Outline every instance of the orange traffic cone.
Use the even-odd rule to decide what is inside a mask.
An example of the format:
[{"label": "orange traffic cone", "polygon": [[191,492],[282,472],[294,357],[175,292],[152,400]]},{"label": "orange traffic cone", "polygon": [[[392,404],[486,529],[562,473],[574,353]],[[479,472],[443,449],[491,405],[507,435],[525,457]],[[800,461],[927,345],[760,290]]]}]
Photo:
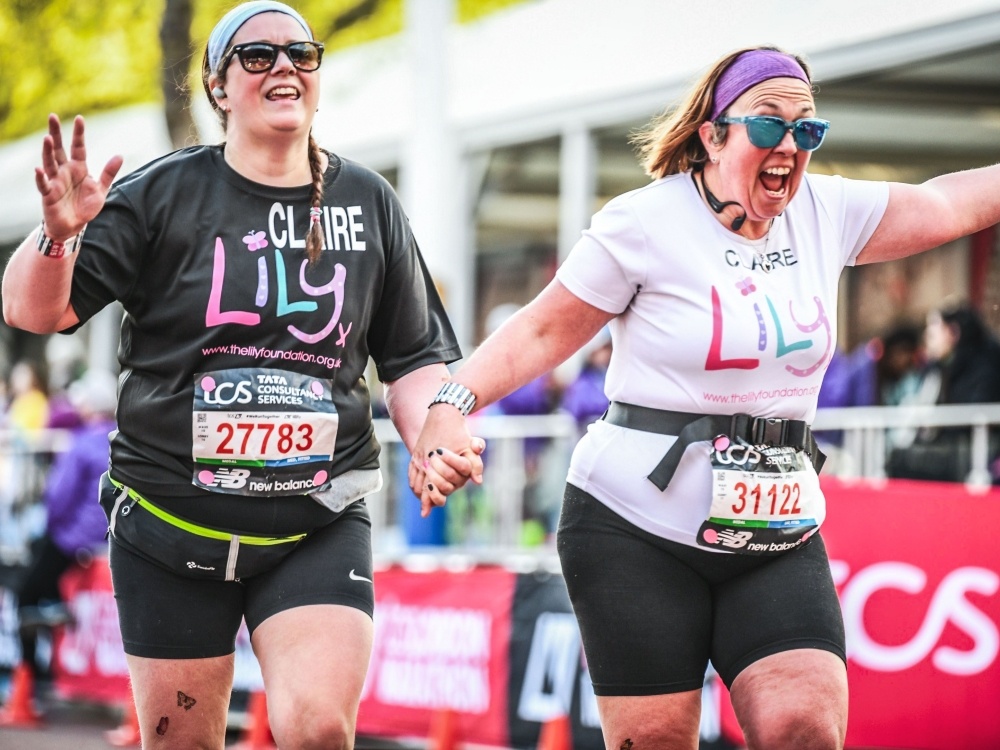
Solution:
[{"label": "orange traffic cone", "polygon": [[130,689],[128,701],[124,709],[123,722],[116,729],[105,732],[105,738],[113,747],[137,747],[141,746],[139,722],[133,694]]},{"label": "orange traffic cone", "polygon": [[428,746],[429,750],[457,750],[458,744],[458,732],[455,712],[450,709],[444,709],[437,712],[433,717],[431,727],[430,741]]},{"label": "orange traffic cone", "polygon": [[570,718],[566,714],[549,720],[544,723],[539,738],[537,750],[573,750]]},{"label": "orange traffic cone", "polygon": [[38,728],[42,722],[41,714],[35,709],[33,695],[34,689],[33,675],[29,666],[22,662],[15,667],[11,676],[11,689],[7,703],[0,711],[0,726],[26,728]]},{"label": "orange traffic cone", "polygon": [[248,717],[248,724],[246,729],[237,744],[232,747],[238,750],[277,750],[270,729],[267,715],[266,696],[263,691],[253,691],[250,696],[247,713]]}]

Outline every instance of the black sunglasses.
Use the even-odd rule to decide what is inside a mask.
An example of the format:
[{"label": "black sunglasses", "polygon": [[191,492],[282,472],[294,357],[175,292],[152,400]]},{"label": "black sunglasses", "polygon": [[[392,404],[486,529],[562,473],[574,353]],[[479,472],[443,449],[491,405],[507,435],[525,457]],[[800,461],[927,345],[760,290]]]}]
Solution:
[{"label": "black sunglasses", "polygon": [[223,71],[227,69],[233,56],[237,56],[243,69],[250,73],[264,73],[270,71],[276,63],[279,52],[284,52],[296,69],[307,72],[316,71],[321,65],[324,48],[322,43],[310,41],[303,41],[280,45],[264,42],[255,42],[233,45],[222,59],[219,70]]},{"label": "black sunglasses", "polygon": [[737,117],[720,117],[715,122],[721,124],[744,124],[747,129],[747,136],[752,145],[759,148],[770,149],[776,147],[781,141],[787,131],[791,130],[797,148],[807,151],[813,151],[820,147],[830,126],[830,121],[814,118],[803,118],[790,122],[775,116],[756,115]]}]

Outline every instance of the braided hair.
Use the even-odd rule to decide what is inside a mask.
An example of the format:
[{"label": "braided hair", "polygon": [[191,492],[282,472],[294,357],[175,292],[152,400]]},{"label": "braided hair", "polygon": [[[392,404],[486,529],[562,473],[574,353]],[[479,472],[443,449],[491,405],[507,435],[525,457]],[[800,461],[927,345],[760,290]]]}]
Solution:
[{"label": "braided hair", "polygon": [[324,238],[321,223],[324,186],[324,175],[322,167],[322,151],[313,137],[310,130],[309,139],[309,162],[312,179],[310,202],[310,225],[306,239],[306,251],[310,266],[314,264],[319,258],[322,251]]}]

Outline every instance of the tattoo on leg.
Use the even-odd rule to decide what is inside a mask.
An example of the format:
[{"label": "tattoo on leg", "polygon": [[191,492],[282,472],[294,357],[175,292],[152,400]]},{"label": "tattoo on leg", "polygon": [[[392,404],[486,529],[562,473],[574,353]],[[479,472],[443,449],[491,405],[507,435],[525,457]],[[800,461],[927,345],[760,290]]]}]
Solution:
[{"label": "tattoo on leg", "polygon": [[156,731],[157,735],[164,736],[167,732],[169,721],[168,717],[162,716],[157,726]]},{"label": "tattoo on leg", "polygon": [[190,697],[180,691],[177,691],[177,705],[184,708],[185,711],[189,710],[197,703],[196,699]]},{"label": "tattoo on leg", "polygon": [[633,742],[630,738],[626,738],[620,745],[620,750],[632,750],[633,746]]}]

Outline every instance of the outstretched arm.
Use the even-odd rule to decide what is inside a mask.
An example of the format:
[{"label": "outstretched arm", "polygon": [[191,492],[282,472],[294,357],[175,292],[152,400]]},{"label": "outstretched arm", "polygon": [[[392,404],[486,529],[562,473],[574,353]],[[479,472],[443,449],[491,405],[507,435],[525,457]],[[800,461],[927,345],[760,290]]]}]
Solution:
[{"label": "outstretched arm", "polygon": [[891,183],[888,204],[884,215],[876,230],[856,260],[858,264],[886,261],[901,258],[934,248],[993,225],[1000,223],[1000,165],[941,175],[919,185]]},{"label": "outstretched arm", "polygon": [[[470,389],[477,398],[476,409],[491,404],[560,364],[596,335],[614,316],[579,299],[557,280],[553,280],[535,299],[516,313],[482,344],[450,379]],[[441,480],[433,465],[424,467],[419,459],[440,447],[454,445],[470,439],[464,418],[456,408],[446,403],[432,406],[414,449],[409,475],[411,489],[421,497],[423,515],[427,514],[433,505],[444,505],[448,491],[439,486]]]},{"label": "outstretched arm", "polygon": [[64,147],[59,119],[55,114],[49,116],[49,132],[43,139],[42,166],[35,169],[35,184],[42,198],[43,225],[32,232],[14,253],[4,273],[2,287],[4,318],[9,325],[36,333],[50,333],[64,329],[79,321],[69,302],[72,275],[76,254],[42,256],[37,247],[40,233],[59,243],[77,236],[101,210],[112,182],[122,164],[122,156],[112,156],[97,179],[90,175],[87,165],[83,117],[77,116],[74,121],[72,139],[68,155]]}]

